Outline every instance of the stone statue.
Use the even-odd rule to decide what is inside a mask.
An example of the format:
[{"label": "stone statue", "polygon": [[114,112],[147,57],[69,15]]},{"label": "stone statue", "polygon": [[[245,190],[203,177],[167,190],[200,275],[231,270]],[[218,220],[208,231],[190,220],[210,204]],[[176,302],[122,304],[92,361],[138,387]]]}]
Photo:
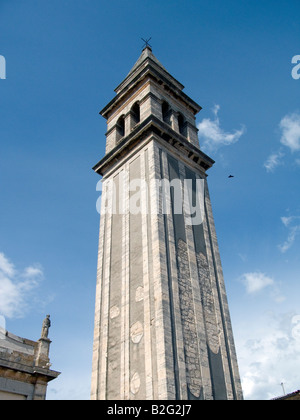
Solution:
[{"label": "stone statue", "polygon": [[41,338],[47,339],[48,337],[49,329],[51,326],[50,315],[47,315],[43,322],[42,329]]}]

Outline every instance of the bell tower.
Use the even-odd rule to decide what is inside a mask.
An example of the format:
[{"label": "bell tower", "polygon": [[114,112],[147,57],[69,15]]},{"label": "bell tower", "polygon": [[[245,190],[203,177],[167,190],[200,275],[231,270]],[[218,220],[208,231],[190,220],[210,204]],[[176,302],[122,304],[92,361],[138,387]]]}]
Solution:
[{"label": "bell tower", "polygon": [[103,176],[96,295],[91,399],[128,400],[184,400],[243,399],[220,258],[206,177],[206,172],[215,162],[200,150],[195,119],[201,107],[183,92],[184,86],[173,77],[155,57],[150,46],[146,45],[138,60],[122,83],[115,89],[116,95],[100,113],[107,121],[106,154],[92,169]]}]

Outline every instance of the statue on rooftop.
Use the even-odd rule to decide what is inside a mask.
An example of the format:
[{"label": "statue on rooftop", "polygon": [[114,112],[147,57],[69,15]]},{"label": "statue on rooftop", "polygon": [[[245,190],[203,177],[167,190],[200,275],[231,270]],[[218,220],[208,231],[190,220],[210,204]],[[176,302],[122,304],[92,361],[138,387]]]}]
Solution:
[{"label": "statue on rooftop", "polygon": [[47,339],[48,337],[49,329],[51,326],[50,315],[47,315],[43,322],[42,329],[41,338]]}]

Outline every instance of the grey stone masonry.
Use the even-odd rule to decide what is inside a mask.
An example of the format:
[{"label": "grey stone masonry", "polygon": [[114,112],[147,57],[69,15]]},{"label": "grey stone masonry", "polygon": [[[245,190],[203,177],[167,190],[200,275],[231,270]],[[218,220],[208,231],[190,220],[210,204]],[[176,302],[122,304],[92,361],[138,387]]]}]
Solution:
[{"label": "grey stone masonry", "polygon": [[[206,172],[215,162],[199,149],[195,116],[202,108],[182,92],[183,87],[160,63],[147,46],[125,79],[116,89],[116,96],[100,113],[107,119],[106,154],[93,168],[103,179],[98,258],[91,398],[115,400],[238,400],[243,398],[220,258],[206,177]],[[201,216],[195,223],[193,217],[185,211],[187,202],[192,204]],[[186,188],[188,180],[190,188]]]}]

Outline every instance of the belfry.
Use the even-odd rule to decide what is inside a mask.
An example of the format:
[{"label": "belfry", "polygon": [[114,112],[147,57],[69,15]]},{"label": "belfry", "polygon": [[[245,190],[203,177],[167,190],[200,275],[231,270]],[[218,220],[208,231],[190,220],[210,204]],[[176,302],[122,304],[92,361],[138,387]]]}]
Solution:
[{"label": "belfry", "polygon": [[106,155],[92,168],[103,177],[97,276],[91,399],[115,400],[238,400],[243,398],[218,246],[207,183],[207,171],[215,162],[200,150],[195,119],[201,107],[183,92],[184,86],[173,77],[155,57],[147,43],[138,60],[122,83],[115,89],[116,95],[100,113],[107,120]]}]

